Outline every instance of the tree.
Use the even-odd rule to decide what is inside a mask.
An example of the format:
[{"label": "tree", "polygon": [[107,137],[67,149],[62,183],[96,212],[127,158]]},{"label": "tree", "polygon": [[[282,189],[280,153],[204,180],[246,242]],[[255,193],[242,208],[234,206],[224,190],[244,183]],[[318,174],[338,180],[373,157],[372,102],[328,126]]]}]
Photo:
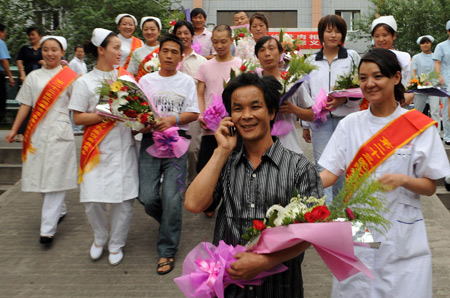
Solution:
[{"label": "tree", "polygon": [[397,23],[397,39],[394,45],[396,49],[408,52],[413,55],[421,51],[416,42],[417,38],[424,35],[432,35],[435,39],[434,45],[449,38],[445,30],[445,25],[449,18],[447,11],[443,8],[450,7],[450,0],[370,0],[374,5],[367,15],[361,18],[360,24],[360,29],[370,35],[370,27],[373,20],[378,16],[393,15]]}]

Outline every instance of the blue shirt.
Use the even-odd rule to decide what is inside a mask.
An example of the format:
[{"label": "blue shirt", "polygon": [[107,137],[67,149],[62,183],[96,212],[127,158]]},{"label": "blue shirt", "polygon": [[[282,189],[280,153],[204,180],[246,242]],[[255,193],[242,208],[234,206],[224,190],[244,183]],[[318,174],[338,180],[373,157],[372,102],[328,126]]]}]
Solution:
[{"label": "blue shirt", "polygon": [[415,68],[416,72],[416,75],[419,76],[422,74],[428,74],[433,71],[434,71],[434,66],[433,53],[428,54],[424,54],[423,52],[413,56],[412,61],[412,67],[413,71]]},{"label": "blue shirt", "polygon": [[436,60],[441,61],[441,75],[447,87],[450,87],[450,39],[445,41],[438,44],[433,55],[433,60]]},{"label": "blue shirt", "polygon": [[[7,47],[5,42],[1,39],[0,40],[0,60],[4,59],[8,59],[9,60],[11,58]],[[1,62],[0,64],[0,71],[4,71],[4,67],[3,69]]]}]

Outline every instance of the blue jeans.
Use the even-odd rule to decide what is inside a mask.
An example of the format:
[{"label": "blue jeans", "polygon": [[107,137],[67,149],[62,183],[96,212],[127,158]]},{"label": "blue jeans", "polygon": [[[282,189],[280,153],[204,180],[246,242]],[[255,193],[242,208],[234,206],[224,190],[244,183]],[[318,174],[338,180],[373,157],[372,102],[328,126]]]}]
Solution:
[{"label": "blue jeans", "polygon": [[[312,136],[312,140],[314,156],[316,167],[319,173],[325,169],[319,165],[318,162],[326,146],[337,126],[340,121],[344,117],[329,117],[326,122],[318,126],[315,124],[311,124]],[[326,204],[329,205],[332,201],[334,197],[338,194],[340,190],[343,186],[345,182],[345,176],[343,173],[338,179],[333,186],[323,189],[326,196]]]},{"label": "blue jeans", "polygon": [[[156,158],[148,154],[145,150],[154,143],[150,135],[145,135],[142,141],[139,158],[139,201],[145,208],[146,213],[152,217],[160,223],[159,234],[157,244],[157,250],[160,257],[172,257],[177,253],[181,232],[182,221],[181,202],[181,192],[185,185],[187,161],[187,153],[179,158]],[[163,175],[162,188],[161,190],[161,178]]]}]

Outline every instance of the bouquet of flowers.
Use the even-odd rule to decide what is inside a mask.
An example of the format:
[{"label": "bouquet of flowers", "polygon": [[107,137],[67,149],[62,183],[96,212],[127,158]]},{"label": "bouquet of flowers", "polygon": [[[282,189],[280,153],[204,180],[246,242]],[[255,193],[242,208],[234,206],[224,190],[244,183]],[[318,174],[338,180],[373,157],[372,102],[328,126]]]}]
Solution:
[{"label": "bouquet of flowers", "polygon": [[96,113],[121,121],[125,121],[133,130],[139,131],[148,123],[155,121],[154,108],[149,105],[149,101],[144,93],[139,86],[129,74],[124,76],[120,76],[117,80],[112,80],[106,79],[103,81],[99,91],[101,97],[99,103],[96,107]]},{"label": "bouquet of flowers", "polygon": [[232,32],[232,36],[236,45],[237,45],[240,39],[251,36],[251,34],[249,31],[249,25],[247,24],[245,25],[231,26]]},{"label": "bouquet of flowers", "polygon": [[450,96],[448,92],[444,89],[439,88],[439,75],[434,71],[427,74],[422,73],[420,76],[417,76],[412,79],[407,87],[407,93],[411,93],[411,92],[423,94],[431,96],[446,97]]},{"label": "bouquet of flowers", "polygon": [[142,77],[148,73],[151,73],[160,70],[161,66],[158,54],[159,53],[159,49],[158,49],[148,56],[143,60],[142,61],[133,55],[132,54],[132,59],[133,59],[139,63],[138,72],[136,76],[136,80],[139,81]]},{"label": "bouquet of flowers", "polygon": [[293,53],[297,55],[299,55],[301,46],[302,46],[306,43],[304,41],[300,39],[294,38],[289,34],[285,33],[282,28],[279,33],[279,41],[281,44],[286,54]]}]

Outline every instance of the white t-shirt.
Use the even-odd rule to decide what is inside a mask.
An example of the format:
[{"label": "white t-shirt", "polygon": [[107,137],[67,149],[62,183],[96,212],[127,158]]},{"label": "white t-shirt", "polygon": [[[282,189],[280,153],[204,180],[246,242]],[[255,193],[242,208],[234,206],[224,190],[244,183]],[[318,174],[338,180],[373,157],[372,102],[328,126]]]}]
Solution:
[{"label": "white t-shirt", "polygon": [[[139,82],[143,89],[150,98],[157,109],[161,117],[165,117],[180,114],[184,112],[188,112],[199,113],[196,85],[193,78],[188,75],[178,71],[175,75],[168,77],[163,77],[157,72],[147,74],[141,78],[140,82]],[[179,125],[179,128],[187,131],[189,129],[189,125],[185,124],[186,125]]]},{"label": "white t-shirt", "polygon": [[87,67],[85,62],[76,57],[75,57],[69,62],[68,66],[78,74],[82,74],[83,75],[87,73]]}]

